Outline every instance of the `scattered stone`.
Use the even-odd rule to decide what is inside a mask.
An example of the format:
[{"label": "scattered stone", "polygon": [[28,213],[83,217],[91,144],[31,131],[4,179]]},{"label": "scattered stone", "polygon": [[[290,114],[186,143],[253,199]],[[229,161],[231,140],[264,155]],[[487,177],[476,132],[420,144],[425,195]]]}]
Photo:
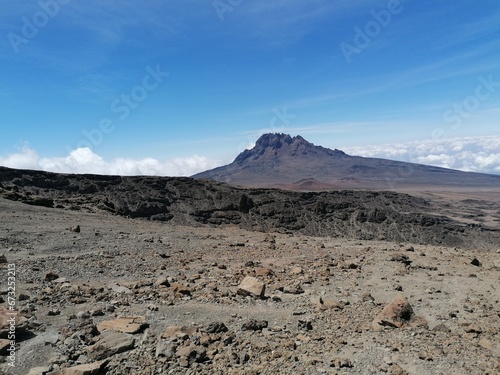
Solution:
[{"label": "scattered stone", "polygon": [[191,295],[191,289],[185,285],[177,282],[173,283],[172,283],[170,288],[173,293],[178,295],[181,296],[187,296]]},{"label": "scattered stone", "polygon": [[[190,343],[190,345],[179,347],[176,352],[176,356],[183,358],[188,360],[188,366],[194,362],[198,363],[203,362],[206,358],[206,350],[204,347],[195,345]],[[185,362],[182,367],[186,367]]]},{"label": "scattered stone", "polygon": [[3,253],[1,256],[0,254],[0,264],[7,264],[8,262],[6,257]]},{"label": "scattered stone", "polygon": [[99,309],[95,309],[90,311],[90,315],[94,317],[97,316],[104,316],[105,314],[102,309],[98,308]]},{"label": "scattered stone", "polygon": [[343,309],[344,305],[344,304],[338,301],[332,299],[326,298],[324,299],[323,300],[323,306],[330,309],[335,309],[339,310]]},{"label": "scattered stone", "polygon": [[398,253],[399,254],[395,254],[389,259],[392,261],[400,262],[407,266],[407,267],[411,265],[412,261],[406,254]]},{"label": "scattered stone", "polygon": [[81,232],[81,228],[80,225],[74,225],[76,226],[72,226],[68,229],[71,231],[75,233],[79,233]]},{"label": "scattered stone", "polygon": [[168,276],[162,275],[164,276],[161,276],[155,281],[154,286],[159,287],[161,286],[170,287],[169,279]]},{"label": "scattered stone", "polygon": [[32,368],[31,368],[27,375],[38,375],[51,374],[51,375],[54,373],[50,373],[51,369],[49,366],[40,366]]},{"label": "scattered stone", "polygon": [[322,310],[331,309],[335,309],[340,310],[344,307],[343,304],[335,300],[328,298],[323,298],[319,296],[314,296],[311,298],[311,302],[317,307]]},{"label": "scattered stone", "polygon": [[108,358],[116,354],[124,352],[133,349],[135,344],[135,339],[131,335],[119,332],[109,331],[109,334],[103,336],[97,343],[86,348],[89,358],[96,360],[100,360]]},{"label": "scattered stone", "polygon": [[189,359],[186,357],[181,357],[178,362],[179,366],[185,368],[189,367]]},{"label": "scattered stone", "polygon": [[482,338],[479,342],[479,346],[480,346],[485,349],[490,350],[493,348],[493,345],[491,341],[485,338]]},{"label": "scattered stone", "polygon": [[366,292],[362,294],[362,298],[361,296],[363,302],[373,302],[375,300],[373,296],[368,292]]},{"label": "scattered stone", "polygon": [[237,294],[243,295],[248,296],[246,295],[251,295],[260,298],[264,298],[265,292],[265,284],[259,281],[256,277],[246,276],[241,282],[238,288]]},{"label": "scattered stone", "polygon": [[478,324],[472,323],[465,328],[465,332],[468,333],[475,333],[479,334],[482,333],[482,329],[477,325]]},{"label": "scattered stone", "polygon": [[30,297],[30,296],[26,294],[22,293],[20,293],[18,297],[18,301],[25,301],[31,298]]},{"label": "scattered stone", "polygon": [[149,304],[145,307],[149,310],[152,311],[159,311],[159,307],[157,305],[153,304]]},{"label": "scattered stone", "polygon": [[260,320],[252,319],[243,324],[241,328],[243,330],[257,331],[261,331],[263,329],[268,327],[268,321],[264,320]]},{"label": "scattered stone", "polygon": [[[211,196],[222,210],[208,212],[204,200],[196,201],[195,215],[199,228],[178,228],[175,222],[165,225],[132,217],[115,221],[108,211],[104,220],[89,211],[93,197],[76,191],[70,200],[59,196],[55,203],[62,206],[55,221],[49,209],[34,213],[31,208],[10,206],[0,214],[9,219],[1,223],[0,256],[10,245],[17,248],[8,259],[19,267],[17,297],[19,313],[29,318],[26,328],[31,332],[16,332],[18,359],[14,373],[28,373],[33,366],[46,365],[30,372],[39,375],[52,371],[57,374],[209,374],[254,375],[263,373],[380,374],[401,375],[435,373],[497,374],[500,355],[498,344],[498,313],[496,251],[478,251],[476,239],[499,233],[469,229],[445,220],[448,209],[432,217],[445,223],[447,230],[441,231],[441,224],[435,224],[422,235],[418,231],[408,230],[422,219],[414,213],[410,196],[404,196],[405,208],[399,212],[395,202],[384,207],[385,193],[374,194],[368,201],[350,202],[351,192],[319,193],[320,205],[306,203],[310,210],[324,211],[324,238],[306,236],[309,227],[300,228],[309,217],[280,215],[279,207],[265,207],[257,193],[254,198],[261,203],[251,210],[254,217],[260,210],[276,222],[290,220],[290,227],[283,230],[270,222],[259,226],[238,214],[236,218],[247,229],[255,228],[273,232],[274,251],[261,239],[272,236],[264,233],[241,231],[236,225],[220,228],[231,216],[232,196],[225,191]],[[399,326],[403,329],[381,334],[368,331],[373,319],[393,296],[394,288],[402,289],[414,307],[398,306],[399,312],[376,321],[376,330]],[[350,224],[361,206],[376,204],[389,214],[384,225],[368,221],[357,226],[355,235],[368,240],[351,240]],[[76,215],[63,209],[79,205],[84,202],[81,214],[90,235],[79,239],[66,229],[65,234],[52,230],[53,223],[73,222]],[[143,209],[145,213],[161,211],[165,207],[141,201],[124,188],[122,197],[108,196],[114,214],[133,205],[149,205]],[[170,201],[172,210],[183,203],[182,186],[171,187],[169,179],[158,179],[158,204]],[[264,291],[244,292],[236,295],[246,275],[263,284]],[[13,218],[29,215],[44,222],[35,222],[25,234],[9,217]],[[416,327],[418,309],[432,317],[433,327],[430,332]],[[137,177],[145,196],[154,184],[146,177]],[[7,282],[1,280],[0,303],[8,302]],[[395,237],[421,244],[410,250],[407,244],[390,242]],[[9,373],[7,357],[0,355],[0,373]],[[469,268],[475,253],[481,256],[482,268]],[[188,206],[184,216],[175,214],[178,223],[192,220]],[[43,279],[49,270],[71,278],[71,283],[64,277]],[[10,341],[0,338],[0,350],[5,354]],[[313,203],[317,193],[297,193]],[[104,367],[92,367],[100,358],[110,360]],[[410,257],[388,261],[397,251]],[[117,292],[110,287],[112,283],[129,290]],[[450,239],[462,247],[448,248]],[[412,268],[401,267],[413,258]],[[104,184],[114,188],[114,177]],[[242,267],[248,258],[255,260],[247,267]],[[336,238],[345,229],[348,238]],[[245,243],[245,247],[229,247],[238,242]],[[467,241],[459,241],[462,228]],[[401,199],[392,192],[389,201]],[[153,242],[143,243],[144,237],[153,238]],[[93,237],[100,225],[100,237]],[[417,256],[424,250],[428,257]]]},{"label": "scattered stone", "polygon": [[131,294],[134,292],[128,288],[127,287],[115,284],[112,284],[110,287],[113,291],[117,293]]},{"label": "scattered stone", "polygon": [[379,313],[372,323],[372,329],[375,331],[382,331],[385,327],[394,328],[400,328],[404,325],[415,319],[414,311],[408,301],[401,295],[397,295],[387,306],[385,306],[381,313]]},{"label": "scattered stone", "polygon": [[304,289],[302,287],[300,283],[297,283],[291,286],[287,286],[283,288],[283,292],[285,293],[299,295],[297,294],[302,294],[304,293]]},{"label": "scattered stone", "polygon": [[111,330],[120,332],[133,334],[139,332],[147,326],[144,316],[135,316],[133,317],[122,317],[114,320],[110,320],[104,321],[97,325],[97,329],[101,332],[107,330]]},{"label": "scattered stone", "polygon": [[272,269],[261,267],[262,268],[257,268],[255,271],[255,275],[258,276],[266,277],[272,276],[274,275],[274,271]]},{"label": "scattered stone", "polygon": [[224,323],[220,322],[213,322],[215,323],[211,323],[205,328],[205,332],[210,333],[220,333],[227,332],[228,330],[227,326]]},{"label": "scattered stone", "polygon": [[164,357],[168,360],[172,360],[175,356],[175,351],[177,346],[174,342],[167,340],[159,340],[156,347],[155,354],[155,358]]},{"label": "scattered stone", "polygon": [[197,331],[196,327],[192,326],[170,326],[165,329],[166,330],[162,333],[161,338],[168,339],[173,339],[177,338],[186,339],[188,338],[197,332]]},{"label": "scattered stone", "polygon": [[47,281],[53,281],[59,278],[59,274],[58,276],[57,274],[53,272],[49,272],[45,275],[44,280]]},{"label": "scattered stone", "polygon": [[409,373],[402,368],[397,364],[392,364],[389,370],[389,375],[409,375]]},{"label": "scattered stone", "polygon": [[44,344],[47,345],[51,345],[55,346],[59,340],[59,335],[56,333],[52,334],[50,334],[44,337]]},{"label": "scattered stone", "polygon": [[482,263],[476,258],[474,258],[470,263],[470,264],[475,266],[480,267],[482,266]]},{"label": "scattered stone", "polygon": [[341,368],[352,368],[353,366],[353,365],[350,359],[346,358],[334,358],[332,361],[331,365],[332,367]]},{"label": "scattered stone", "polygon": [[97,362],[70,367],[61,370],[55,371],[48,373],[48,375],[98,375],[103,373],[105,367],[109,362],[108,358],[98,362]]},{"label": "scattered stone", "polygon": [[451,331],[445,324],[441,323],[432,328],[432,331],[438,332],[442,332],[447,333],[451,332]]},{"label": "scattered stone", "polygon": [[88,319],[92,316],[91,315],[89,311],[78,311],[76,315],[77,318],[80,319]]},{"label": "scattered stone", "polygon": [[300,329],[304,329],[308,331],[312,330],[313,328],[312,322],[309,320],[299,320],[298,322],[298,326]]}]

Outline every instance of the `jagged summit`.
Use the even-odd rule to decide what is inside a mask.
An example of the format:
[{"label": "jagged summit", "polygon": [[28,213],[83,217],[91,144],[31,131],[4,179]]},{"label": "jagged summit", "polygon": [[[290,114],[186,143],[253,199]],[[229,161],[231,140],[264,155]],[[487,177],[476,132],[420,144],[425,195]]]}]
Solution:
[{"label": "jagged summit", "polygon": [[253,148],[249,150],[245,150],[237,156],[234,162],[240,165],[246,161],[251,160],[255,161],[261,159],[296,157],[302,157],[306,155],[317,156],[323,154],[326,156],[348,156],[344,152],[336,149],[334,150],[315,145],[309,142],[299,135],[293,137],[288,134],[280,133],[267,133],[260,136]]},{"label": "jagged summit", "polygon": [[434,187],[438,186],[457,187],[467,186],[471,187],[500,186],[500,176],[465,172],[417,164],[374,158],[368,158],[349,155],[340,150],[322,147],[309,142],[299,135],[293,137],[288,134],[278,133],[268,133],[260,136],[253,148],[245,150],[238,155],[232,163],[194,175],[193,178],[217,180],[235,185],[255,187],[274,187],[295,190],[328,190],[341,188],[350,189],[376,189],[391,190],[397,188]]}]

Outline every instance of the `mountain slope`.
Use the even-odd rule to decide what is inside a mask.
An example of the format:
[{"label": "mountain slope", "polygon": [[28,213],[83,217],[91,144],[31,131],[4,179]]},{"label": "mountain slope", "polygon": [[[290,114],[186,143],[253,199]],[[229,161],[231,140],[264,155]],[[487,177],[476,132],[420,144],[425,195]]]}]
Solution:
[{"label": "mountain slope", "polygon": [[[336,188],[391,189],[396,186],[425,186],[476,187],[493,186],[500,187],[500,176],[460,171],[423,165],[376,158],[368,158],[349,155],[337,149],[333,150],[312,144],[300,136],[293,137],[285,134],[264,134],[257,141],[255,147],[239,154],[231,164],[193,175],[196,179],[211,179],[236,185],[258,187],[277,187],[294,190],[326,190]],[[304,180],[311,180],[315,183],[304,184]]]}]

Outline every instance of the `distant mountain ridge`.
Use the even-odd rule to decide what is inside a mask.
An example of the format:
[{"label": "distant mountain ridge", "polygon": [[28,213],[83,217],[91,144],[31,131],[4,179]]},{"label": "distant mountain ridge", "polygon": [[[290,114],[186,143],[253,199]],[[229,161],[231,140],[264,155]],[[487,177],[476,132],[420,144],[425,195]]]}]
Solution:
[{"label": "distant mountain ridge", "polygon": [[211,179],[236,185],[254,187],[274,187],[292,190],[326,190],[340,188],[381,189],[391,189],[396,186],[463,187],[483,187],[487,186],[500,187],[500,176],[461,171],[424,165],[377,158],[368,158],[349,155],[338,149],[331,149],[312,144],[299,135],[293,137],[287,134],[277,133],[268,133],[262,135],[256,142],[255,146],[240,153],[232,163],[191,176],[198,179]]}]

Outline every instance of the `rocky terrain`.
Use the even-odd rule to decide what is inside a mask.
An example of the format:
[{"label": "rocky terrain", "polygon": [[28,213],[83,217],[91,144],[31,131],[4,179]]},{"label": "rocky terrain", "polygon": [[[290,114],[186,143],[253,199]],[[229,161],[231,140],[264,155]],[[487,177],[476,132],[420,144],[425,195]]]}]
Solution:
[{"label": "rocky terrain", "polygon": [[[234,225],[188,227],[167,222],[138,220],[109,214],[41,207],[0,199],[0,246],[2,253],[1,299],[6,307],[7,264],[15,264],[18,320],[16,335],[16,368],[9,367],[3,340],[0,370],[8,374],[365,374],[498,374],[500,367],[500,300],[499,285],[500,255],[498,251],[393,242],[310,236],[297,233],[265,233],[241,229]],[[7,326],[2,321],[1,337],[5,337]]]},{"label": "rocky terrain", "polygon": [[358,239],[400,241],[413,243],[484,248],[493,248],[500,242],[500,205],[499,196],[489,202],[466,200],[449,210],[449,202],[436,204],[424,198],[390,191],[359,191],[341,190],[326,192],[296,192],[273,189],[253,189],[237,188],[220,182],[182,178],[101,176],[97,175],[68,175],[37,171],[14,170],[0,167],[0,197],[33,205],[92,212],[108,212],[122,216],[168,222],[185,225],[236,225],[242,229],[251,230]]},{"label": "rocky terrain", "polygon": [[[219,182],[177,178],[66,175],[0,168],[0,374],[61,375],[102,374],[416,374],[498,374],[500,370],[500,239],[500,198],[495,192],[456,192],[452,195],[437,191],[418,196],[393,192],[359,191],[304,192],[236,188]],[[9,294],[12,269],[15,269],[15,304]],[[15,332],[14,347],[7,336]]]},{"label": "rocky terrain", "polygon": [[236,185],[254,187],[278,187],[284,189],[301,191],[343,189],[391,190],[405,188],[451,187],[467,187],[483,188],[488,186],[498,188],[500,184],[500,176],[466,172],[418,164],[375,158],[369,158],[349,155],[338,149],[333,150],[312,144],[300,136],[292,137],[288,134],[270,133],[260,136],[253,148],[242,151],[230,164],[197,174],[192,177],[221,181]]}]

